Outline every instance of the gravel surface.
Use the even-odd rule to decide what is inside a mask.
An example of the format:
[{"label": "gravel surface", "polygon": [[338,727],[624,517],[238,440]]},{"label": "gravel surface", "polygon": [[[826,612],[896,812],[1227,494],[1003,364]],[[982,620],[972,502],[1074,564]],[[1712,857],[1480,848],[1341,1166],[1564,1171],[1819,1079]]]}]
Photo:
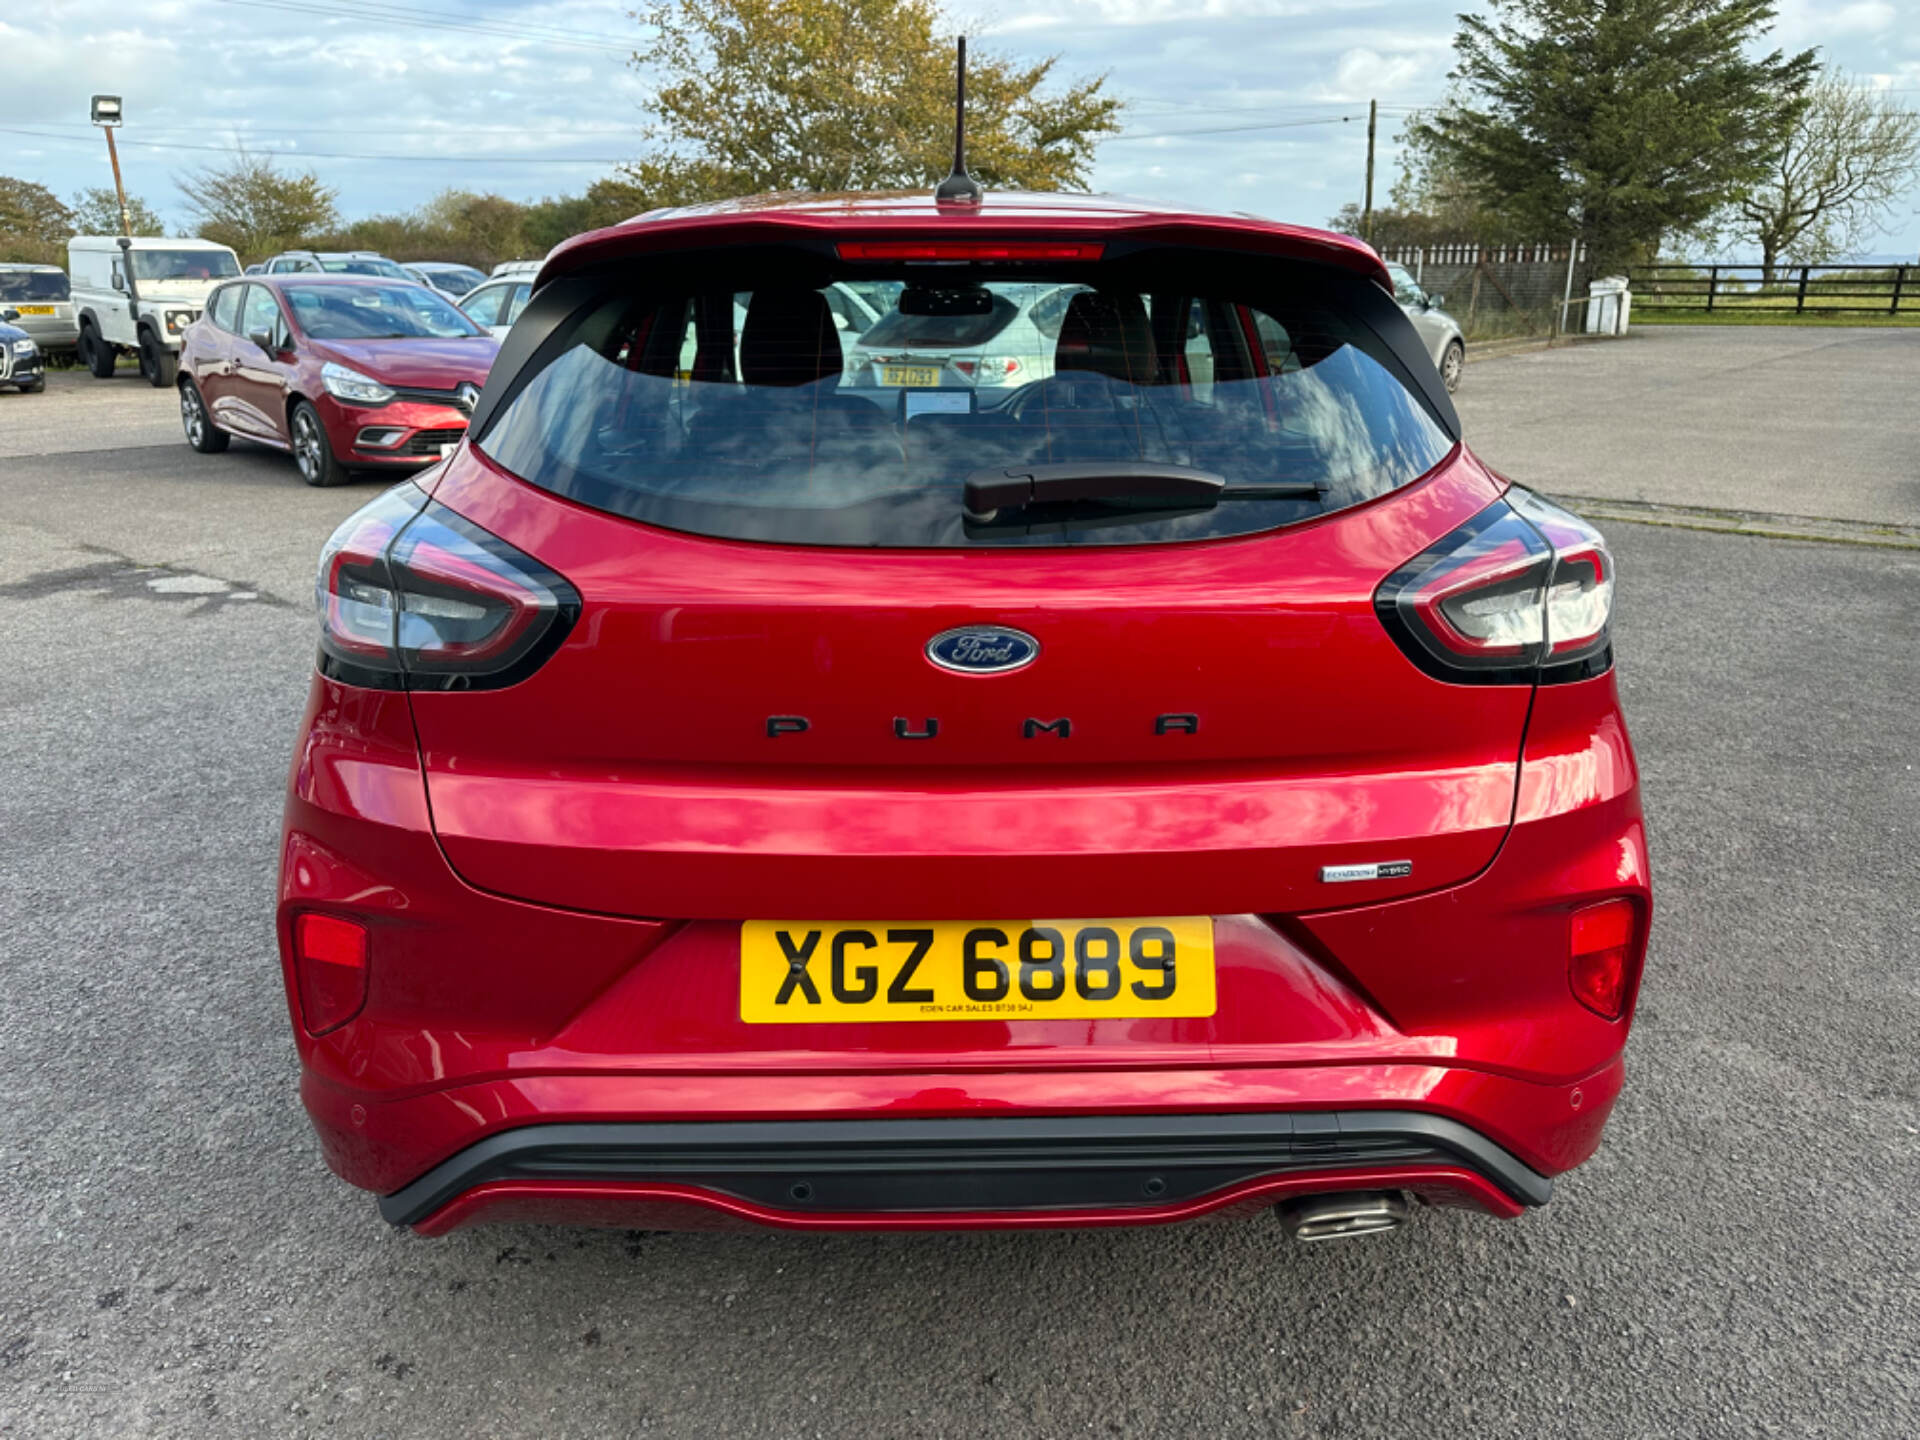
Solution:
[{"label": "gravel surface", "polygon": [[[387,1229],[368,1198],[329,1177],[302,1113],[270,926],[279,795],[310,662],[309,566],[325,531],[378,488],[309,492],[284,459],[256,451],[198,458],[178,445],[0,463],[0,1067],[12,1083],[0,1128],[0,1434],[41,1437],[1037,1435],[1912,1436],[1920,1409],[1919,847],[1920,555],[1617,525],[1621,680],[1645,771],[1660,907],[1626,1091],[1599,1157],[1561,1182],[1552,1205],[1515,1223],[1431,1211],[1392,1237],[1304,1248],[1267,1221],[1120,1233],[898,1237],[687,1236],[499,1227],[428,1241]],[[1471,373],[1488,393],[1512,361]],[[1489,454],[1520,446],[1490,424]]]}]

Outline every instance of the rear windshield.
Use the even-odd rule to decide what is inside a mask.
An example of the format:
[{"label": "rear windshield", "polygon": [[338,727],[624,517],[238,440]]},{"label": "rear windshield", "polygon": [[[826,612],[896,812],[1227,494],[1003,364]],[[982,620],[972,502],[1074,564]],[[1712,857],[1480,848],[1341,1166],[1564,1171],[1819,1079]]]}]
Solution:
[{"label": "rear windshield", "polygon": [[[564,316],[479,436],[480,448],[505,469],[560,496],[662,527],[717,537],[840,546],[930,547],[1146,543],[1257,532],[1355,505],[1415,480],[1451,453],[1454,423],[1407,368],[1419,349],[1409,329],[1399,349],[1382,336],[1407,322],[1378,285],[1318,266],[1161,252],[1090,264],[849,267],[743,251],[740,259],[704,259],[678,283],[658,265],[648,287],[599,293]],[[1068,466],[1078,489],[1069,499],[983,511],[967,507],[967,483],[1039,465]],[[1182,492],[1140,495],[1139,466],[1224,480],[1212,504]],[[879,316],[855,334],[838,300],[851,292]]]},{"label": "rear windshield", "polygon": [[69,282],[66,274],[56,271],[16,271],[0,270],[0,302],[48,302],[65,301],[70,298]]},{"label": "rear windshield", "polygon": [[462,312],[433,290],[409,281],[400,284],[312,285],[289,284],[282,287],[301,330],[314,340],[360,340],[464,337],[482,333]]}]

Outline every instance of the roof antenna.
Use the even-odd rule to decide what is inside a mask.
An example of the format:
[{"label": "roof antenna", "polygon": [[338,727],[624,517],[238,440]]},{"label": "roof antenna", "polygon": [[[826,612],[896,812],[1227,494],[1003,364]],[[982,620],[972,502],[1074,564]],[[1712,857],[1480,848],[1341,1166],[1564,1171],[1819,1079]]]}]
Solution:
[{"label": "roof antenna", "polygon": [[957,41],[956,110],[953,169],[950,174],[935,190],[936,203],[980,205],[984,194],[983,187],[968,175],[965,162],[966,46],[966,37],[960,36]]}]

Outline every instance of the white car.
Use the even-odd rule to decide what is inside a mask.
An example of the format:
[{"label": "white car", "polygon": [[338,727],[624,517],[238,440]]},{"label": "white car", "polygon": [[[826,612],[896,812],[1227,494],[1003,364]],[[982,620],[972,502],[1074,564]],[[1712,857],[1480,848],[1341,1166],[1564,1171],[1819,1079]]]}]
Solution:
[{"label": "white car", "polygon": [[1394,286],[1395,299],[1410,320],[1439,371],[1448,393],[1455,391],[1461,379],[1465,357],[1465,343],[1461,326],[1443,309],[1444,297],[1438,294],[1428,294],[1409,272],[1397,264],[1389,263],[1387,267]]},{"label": "white car", "polygon": [[504,338],[529,300],[533,273],[524,273],[519,276],[491,279],[460,296],[456,303],[477,324],[488,330],[495,338]]},{"label": "white car", "polygon": [[112,378],[118,353],[125,349],[139,355],[142,375],[156,388],[173,387],[183,333],[201,314],[215,285],[242,274],[238,258],[229,247],[197,238],[77,236],[68,241],[71,296],[78,327],[78,356],[96,378]]},{"label": "white car", "polygon": [[1052,376],[1056,341],[1072,297],[1087,287],[1075,285],[987,282],[993,298],[991,311],[937,315],[908,314],[891,308],[847,347],[844,385],[854,389],[978,387],[1012,388]]}]

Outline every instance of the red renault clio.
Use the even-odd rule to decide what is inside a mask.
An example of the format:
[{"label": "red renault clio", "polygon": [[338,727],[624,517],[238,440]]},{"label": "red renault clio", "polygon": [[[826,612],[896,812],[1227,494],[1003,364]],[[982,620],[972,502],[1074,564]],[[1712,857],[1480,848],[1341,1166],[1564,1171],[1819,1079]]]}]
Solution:
[{"label": "red renault clio", "polygon": [[[771,200],[657,214],[573,240],[550,256],[455,455],[351,516],[323,550],[319,656],[286,804],[278,930],[307,1103],[332,1168],[421,1233],[510,1218],[654,1227],[930,1228],[1131,1225],[1271,1208],[1308,1240],[1392,1228],[1415,1200],[1516,1217],[1594,1151],[1618,1091],[1651,913],[1638,775],[1611,672],[1612,558],[1592,527],[1482,466],[1375,253],[1332,233],[1082,196],[992,194],[956,203],[918,194]],[[854,313],[902,340],[848,363]]]},{"label": "red renault clio", "polygon": [[184,334],[177,387],[184,435],[191,449],[206,454],[224,453],[235,435],[291,452],[301,479],[314,487],[346,483],[354,469],[416,471],[448,452],[462,438],[499,344],[449,301],[422,284],[354,276],[279,275],[234,281],[213,291],[203,315]]}]

